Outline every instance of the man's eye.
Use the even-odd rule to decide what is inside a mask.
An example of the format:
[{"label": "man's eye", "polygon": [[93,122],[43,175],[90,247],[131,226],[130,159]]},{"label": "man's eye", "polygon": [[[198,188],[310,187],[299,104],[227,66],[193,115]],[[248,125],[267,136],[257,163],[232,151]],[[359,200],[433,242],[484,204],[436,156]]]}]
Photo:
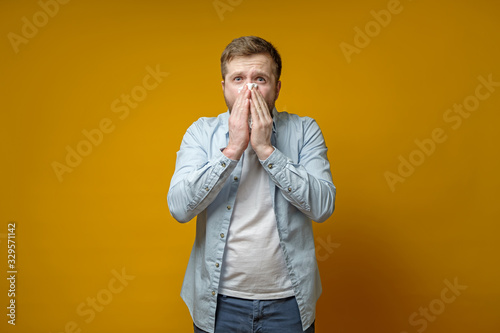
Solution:
[{"label": "man's eye", "polygon": [[257,81],[261,82],[265,82],[265,79],[261,77],[260,77],[256,79],[258,80]]},{"label": "man's eye", "polygon": [[237,77],[233,79],[236,81],[241,81],[241,77]]}]

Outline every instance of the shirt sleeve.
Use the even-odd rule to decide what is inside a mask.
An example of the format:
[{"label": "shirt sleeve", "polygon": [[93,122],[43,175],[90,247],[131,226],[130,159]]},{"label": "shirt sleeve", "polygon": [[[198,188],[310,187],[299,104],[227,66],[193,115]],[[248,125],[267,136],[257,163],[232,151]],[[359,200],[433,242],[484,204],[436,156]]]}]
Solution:
[{"label": "shirt sleeve", "polygon": [[277,149],[265,160],[260,162],[287,201],[293,205],[312,220],[318,222],[322,222],[329,218],[333,212],[335,207],[336,188],[333,183],[327,153],[327,148],[321,130],[313,119],[309,118],[303,128],[303,144],[300,150],[298,161],[295,163],[281,151]]},{"label": "shirt sleeve", "polygon": [[179,222],[188,222],[201,212],[215,199],[238,162],[227,158],[218,148],[209,160],[209,151],[212,150],[210,136],[206,134],[207,130],[196,121],[187,131],[183,138],[180,149],[177,153],[176,167],[171,181],[167,199],[168,204],[171,215]]}]

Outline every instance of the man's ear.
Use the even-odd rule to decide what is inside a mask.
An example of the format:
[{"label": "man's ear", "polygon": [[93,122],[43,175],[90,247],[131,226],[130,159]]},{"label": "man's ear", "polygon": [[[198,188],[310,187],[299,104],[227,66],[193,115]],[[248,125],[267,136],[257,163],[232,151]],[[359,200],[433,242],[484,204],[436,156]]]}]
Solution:
[{"label": "man's ear", "polygon": [[275,100],[277,100],[281,89],[281,81],[278,81],[276,87],[276,96]]},{"label": "man's ear", "polygon": [[223,92],[225,88],[225,81],[221,81],[222,88]]}]

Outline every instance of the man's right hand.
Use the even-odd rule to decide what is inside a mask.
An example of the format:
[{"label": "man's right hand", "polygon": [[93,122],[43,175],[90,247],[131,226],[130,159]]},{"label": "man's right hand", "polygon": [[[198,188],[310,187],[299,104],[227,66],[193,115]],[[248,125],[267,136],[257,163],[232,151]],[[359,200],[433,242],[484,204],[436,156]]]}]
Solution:
[{"label": "man's right hand", "polygon": [[224,155],[233,160],[239,160],[246,149],[248,147],[250,136],[248,121],[250,110],[250,103],[251,93],[246,84],[244,87],[233,104],[228,123],[229,131],[229,141],[227,146],[223,151]]}]

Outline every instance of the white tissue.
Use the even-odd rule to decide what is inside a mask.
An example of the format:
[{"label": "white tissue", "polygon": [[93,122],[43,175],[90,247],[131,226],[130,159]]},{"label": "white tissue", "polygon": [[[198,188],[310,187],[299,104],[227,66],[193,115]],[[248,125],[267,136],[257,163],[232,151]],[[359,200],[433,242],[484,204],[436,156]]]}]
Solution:
[{"label": "white tissue", "polygon": [[[249,90],[253,90],[252,89],[257,87],[257,84],[255,83],[248,83],[246,84]],[[238,90],[238,93],[240,93],[244,87],[243,85],[242,88],[241,86]]]}]

